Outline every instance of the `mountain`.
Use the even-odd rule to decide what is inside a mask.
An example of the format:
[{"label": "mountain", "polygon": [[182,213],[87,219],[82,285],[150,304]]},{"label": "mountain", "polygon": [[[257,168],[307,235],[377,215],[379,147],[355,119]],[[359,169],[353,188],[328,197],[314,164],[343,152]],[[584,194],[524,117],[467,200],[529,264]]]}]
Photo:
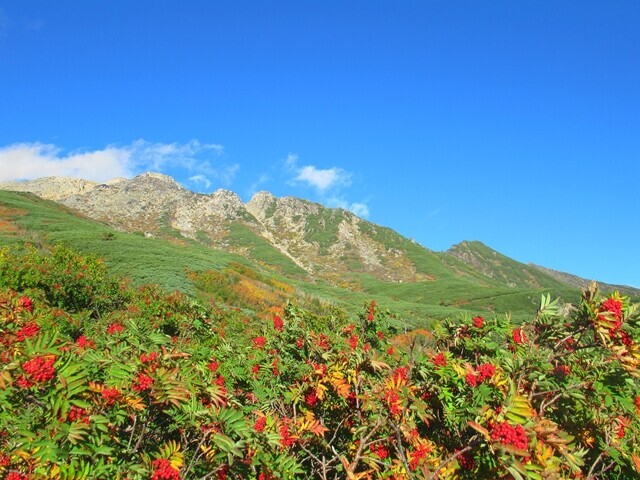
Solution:
[{"label": "mountain", "polygon": [[136,281],[158,283],[168,288],[211,297],[267,299],[283,296],[285,291],[303,301],[352,305],[374,298],[386,301],[387,305],[407,318],[420,319],[453,316],[465,312],[510,312],[517,316],[534,312],[542,292],[550,292],[572,303],[579,297],[579,286],[534,266],[519,263],[477,242],[463,242],[446,252],[434,252],[385,227],[367,221],[346,210],[326,208],[319,204],[292,197],[278,198],[267,192],[258,192],[246,204],[233,192],[220,190],[208,195],[190,192],[169,176],[148,172],[131,179],[117,179],[103,184],[77,179],[55,177],[1,185],[0,189],[32,193],[36,195],[0,192],[0,241],[26,240],[40,244],[65,243],[83,252],[99,255]]},{"label": "mountain", "polygon": [[[591,281],[578,276],[544,267],[534,264],[529,264],[529,266],[541,271],[565,284],[570,285],[576,288],[583,289],[588,288]],[[623,285],[610,284],[602,282],[597,282],[601,290],[606,291],[618,291],[622,294],[632,297],[638,297],[640,294],[640,289]]]},{"label": "mountain", "polygon": [[565,287],[570,284],[538,268],[518,262],[494,250],[478,241],[464,241],[452,247],[446,252],[485,275],[511,287],[520,288],[546,288],[555,289]]},{"label": "mountain", "polygon": [[[382,281],[409,282],[430,280],[449,271],[449,267],[442,268],[443,260],[435,253],[417,246],[393,231],[370,223],[343,209],[328,209],[319,204],[292,197],[277,198],[267,192],[258,192],[246,204],[232,191],[220,190],[208,195],[191,192],[166,175],[147,173],[128,180],[123,179],[103,184],[74,179],[51,178],[19,183],[0,185],[2,189],[31,192],[43,198],[59,202],[90,217],[122,230],[176,241],[191,239],[216,248],[259,260],[271,260],[271,264],[289,272],[337,281],[354,272],[367,274]],[[410,253],[416,250],[429,266],[420,265]],[[465,266],[461,264],[456,267],[465,271]]]},{"label": "mountain", "polygon": [[[592,280],[585,279],[578,276],[532,264],[525,264],[514,260],[494,250],[478,241],[464,241],[452,247],[446,252],[487,276],[496,279],[509,286],[517,288],[535,288],[560,289],[568,286],[582,290],[588,288]],[[602,282],[597,282],[601,290],[608,291],[618,290],[622,294],[636,297],[640,296],[640,289],[627,286],[609,284]]]}]

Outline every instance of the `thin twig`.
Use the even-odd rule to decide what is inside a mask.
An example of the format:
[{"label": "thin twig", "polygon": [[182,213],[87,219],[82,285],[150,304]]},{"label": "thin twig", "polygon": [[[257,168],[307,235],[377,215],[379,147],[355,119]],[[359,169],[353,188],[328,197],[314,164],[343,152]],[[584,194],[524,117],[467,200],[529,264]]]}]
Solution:
[{"label": "thin twig", "polygon": [[134,415],[133,424],[131,431],[131,433],[127,446],[127,452],[131,451],[130,450],[130,447],[132,442],[135,431],[137,420],[137,415]]},{"label": "thin twig", "polygon": [[593,474],[594,470],[597,465],[602,459],[605,453],[606,452],[601,452],[592,465],[587,475],[586,479],[589,480],[594,479]]},{"label": "thin twig", "polygon": [[396,434],[396,443],[394,446],[400,457],[404,467],[409,480],[413,480],[413,476],[412,476],[410,467],[409,467],[407,459],[404,452],[404,448],[402,446],[402,440],[400,431],[397,425],[394,422],[393,426]]}]

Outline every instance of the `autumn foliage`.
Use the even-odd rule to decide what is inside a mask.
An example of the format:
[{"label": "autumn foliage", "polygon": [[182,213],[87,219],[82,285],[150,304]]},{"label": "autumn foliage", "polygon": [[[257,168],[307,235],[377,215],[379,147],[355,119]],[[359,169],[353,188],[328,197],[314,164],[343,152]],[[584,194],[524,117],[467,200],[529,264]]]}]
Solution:
[{"label": "autumn foliage", "polygon": [[274,314],[255,316],[236,310],[205,306],[179,293],[167,294],[152,286],[134,288],[110,276],[102,262],[59,248],[47,255],[32,250],[0,252],[0,477],[11,479],[63,479],[102,478],[135,480],[316,478],[323,479],[488,479],[637,478],[640,474],[640,333],[637,307],[616,293],[603,297],[592,287],[569,315],[562,315],[556,301],[543,296],[538,314],[527,323],[514,325],[509,318],[468,317],[435,325],[424,335],[398,335],[396,320],[372,301],[351,317],[336,314],[315,315],[289,304]]}]

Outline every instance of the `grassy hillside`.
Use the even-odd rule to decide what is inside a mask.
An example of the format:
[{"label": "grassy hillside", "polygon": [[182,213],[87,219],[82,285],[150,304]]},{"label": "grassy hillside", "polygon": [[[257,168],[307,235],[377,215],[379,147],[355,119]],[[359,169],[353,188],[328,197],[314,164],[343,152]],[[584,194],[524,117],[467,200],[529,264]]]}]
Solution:
[{"label": "grassy hillside", "polygon": [[[247,229],[239,227],[231,230],[228,239],[236,246],[245,248],[248,258],[214,249],[200,243],[176,236],[166,240],[117,231],[102,223],[83,217],[56,203],[44,200],[29,194],[0,191],[0,244],[29,242],[45,248],[60,242],[79,251],[104,258],[114,273],[131,278],[135,284],[156,283],[168,290],[179,290],[189,294],[215,298],[218,287],[203,279],[209,271],[229,274],[230,263],[247,266],[256,275],[244,275],[243,288],[235,287],[235,294],[270,298],[273,288],[269,281],[289,285],[289,297],[309,305],[335,305],[349,310],[374,298],[412,324],[422,324],[429,319],[451,317],[461,314],[512,313],[517,320],[535,312],[540,293],[551,290],[542,286],[534,288],[511,288],[496,280],[488,277],[450,256],[429,251],[386,228],[376,227],[375,239],[396,248],[406,249],[419,272],[428,275],[429,281],[400,283],[385,282],[364,274],[356,274],[344,279],[345,283],[341,288],[318,279],[309,278],[292,261]],[[570,301],[577,296],[577,290],[553,288],[552,293],[562,292]],[[239,303],[252,306],[252,298]]]}]

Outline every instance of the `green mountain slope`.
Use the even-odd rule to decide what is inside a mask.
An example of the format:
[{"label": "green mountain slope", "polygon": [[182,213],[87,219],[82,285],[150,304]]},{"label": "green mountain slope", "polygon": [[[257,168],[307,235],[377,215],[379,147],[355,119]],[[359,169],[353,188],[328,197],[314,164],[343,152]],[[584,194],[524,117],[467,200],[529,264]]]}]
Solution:
[{"label": "green mountain slope", "polygon": [[[251,252],[252,262],[240,255],[209,247],[193,239],[176,236],[164,239],[117,231],[104,223],[86,218],[59,204],[29,194],[0,191],[0,244],[32,243],[43,248],[60,242],[84,253],[94,254],[105,259],[116,274],[130,277],[136,283],[156,283],[169,290],[179,290],[194,295],[206,295],[213,299],[221,285],[211,285],[211,274],[205,282],[202,276],[211,271],[236,279],[228,285],[244,284],[244,292],[258,296],[274,291],[273,284],[283,285],[281,295],[291,297],[296,301],[325,306],[332,304],[345,308],[357,306],[374,298],[413,324],[422,323],[431,318],[445,318],[463,313],[480,314],[512,312],[516,318],[529,314],[535,310],[540,294],[548,290],[544,288],[512,288],[480,273],[450,255],[430,251],[383,227],[374,227],[373,238],[390,248],[403,249],[425,279],[413,282],[389,282],[365,273],[354,273],[339,285],[308,276],[284,255],[246,228],[231,229],[231,239]],[[578,290],[564,289],[566,299],[571,301]],[[242,265],[256,274],[239,273],[238,265]]]}]

